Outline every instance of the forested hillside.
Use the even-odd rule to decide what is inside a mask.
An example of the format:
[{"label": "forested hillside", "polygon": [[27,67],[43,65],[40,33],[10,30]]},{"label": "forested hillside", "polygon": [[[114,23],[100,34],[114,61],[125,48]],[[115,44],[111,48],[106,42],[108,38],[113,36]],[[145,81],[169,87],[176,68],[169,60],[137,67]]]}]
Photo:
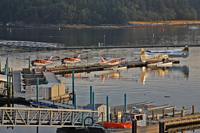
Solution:
[{"label": "forested hillside", "polygon": [[0,0],[0,23],[9,23],[7,22],[26,24],[96,24],[121,24],[126,23],[129,21],[136,21],[169,20],[174,20],[172,19],[180,20],[185,19],[193,20],[200,19],[200,0]]}]

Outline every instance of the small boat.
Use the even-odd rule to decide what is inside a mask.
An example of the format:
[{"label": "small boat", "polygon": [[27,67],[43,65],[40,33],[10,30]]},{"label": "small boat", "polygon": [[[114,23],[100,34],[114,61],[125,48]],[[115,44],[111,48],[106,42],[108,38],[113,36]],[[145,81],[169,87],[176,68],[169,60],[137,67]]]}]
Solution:
[{"label": "small boat", "polygon": [[188,46],[186,46],[182,49],[168,50],[146,50],[147,54],[151,55],[158,54],[165,54],[169,56],[170,57],[188,57],[189,53],[189,49]]},{"label": "small boat", "polygon": [[104,128],[111,129],[131,129],[132,127],[132,123],[130,122],[121,123],[111,122],[102,122],[104,123],[100,123]]}]

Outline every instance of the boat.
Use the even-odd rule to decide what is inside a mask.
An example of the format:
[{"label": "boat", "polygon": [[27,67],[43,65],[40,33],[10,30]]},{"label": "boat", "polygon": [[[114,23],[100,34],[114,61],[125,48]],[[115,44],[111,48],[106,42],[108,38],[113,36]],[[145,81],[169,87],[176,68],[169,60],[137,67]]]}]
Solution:
[{"label": "boat", "polygon": [[115,58],[107,59],[104,57],[100,57],[100,61],[99,64],[102,65],[116,66],[122,64],[125,60],[125,58]]},{"label": "boat", "polygon": [[110,129],[131,129],[132,127],[132,123],[130,122],[121,123],[111,122],[103,122],[99,124],[101,125],[105,128]]},{"label": "boat", "polygon": [[189,49],[187,45],[182,49],[178,49],[170,50],[146,50],[147,54],[151,55],[158,54],[165,54],[169,56],[170,57],[184,57],[184,58],[188,57],[189,53]]},{"label": "boat", "polygon": [[80,55],[76,56],[78,57],[67,57],[63,59],[62,58],[62,63],[65,64],[74,64],[80,62],[81,62]]}]

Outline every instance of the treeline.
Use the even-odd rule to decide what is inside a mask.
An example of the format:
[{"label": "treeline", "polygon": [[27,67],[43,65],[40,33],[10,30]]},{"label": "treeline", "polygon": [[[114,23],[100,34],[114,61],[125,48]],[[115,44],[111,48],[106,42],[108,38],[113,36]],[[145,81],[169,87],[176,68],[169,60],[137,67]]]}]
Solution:
[{"label": "treeline", "polygon": [[146,21],[169,20],[187,20],[193,20],[200,19],[200,0],[0,0],[0,23],[6,24],[7,23],[35,24],[96,24],[119,24],[126,23],[129,21]]}]

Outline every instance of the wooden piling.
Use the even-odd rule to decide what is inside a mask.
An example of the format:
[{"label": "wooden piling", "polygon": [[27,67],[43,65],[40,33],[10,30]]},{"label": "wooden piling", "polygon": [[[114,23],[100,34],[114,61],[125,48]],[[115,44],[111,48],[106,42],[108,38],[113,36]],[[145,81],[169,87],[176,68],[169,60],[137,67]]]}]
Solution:
[{"label": "wooden piling", "polygon": [[196,106],[192,105],[192,113],[190,114],[194,114],[195,112],[195,107]]},{"label": "wooden piling", "polygon": [[106,97],[106,114],[107,122],[109,122],[109,99],[107,95]]},{"label": "wooden piling", "polygon": [[124,113],[128,112],[127,111],[127,97],[125,92],[124,97]]},{"label": "wooden piling", "polygon": [[154,120],[154,111],[152,109],[152,120]]},{"label": "wooden piling", "polygon": [[165,118],[165,109],[163,107],[162,113],[162,117]]},{"label": "wooden piling", "polygon": [[159,133],[164,133],[165,131],[164,123],[165,122],[161,121],[159,123]]},{"label": "wooden piling", "polygon": [[136,119],[132,119],[132,133],[137,133],[137,120]]},{"label": "wooden piling", "polygon": [[175,108],[173,108],[172,111],[172,117],[175,117]]}]

